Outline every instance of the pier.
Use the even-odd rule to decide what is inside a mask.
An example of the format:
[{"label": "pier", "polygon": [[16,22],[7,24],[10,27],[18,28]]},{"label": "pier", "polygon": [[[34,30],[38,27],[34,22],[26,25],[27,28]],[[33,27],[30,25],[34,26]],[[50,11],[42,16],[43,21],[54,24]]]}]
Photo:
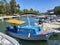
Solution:
[{"label": "pier", "polygon": [[0,20],[3,21],[6,19],[10,19],[19,17],[19,15],[15,16],[2,16],[1,15]]}]

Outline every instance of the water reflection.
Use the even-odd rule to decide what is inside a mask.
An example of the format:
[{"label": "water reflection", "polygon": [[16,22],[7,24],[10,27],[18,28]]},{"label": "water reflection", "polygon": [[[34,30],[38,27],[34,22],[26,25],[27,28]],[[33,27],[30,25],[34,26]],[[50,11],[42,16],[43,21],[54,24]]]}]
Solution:
[{"label": "water reflection", "polygon": [[34,40],[36,41],[32,40],[29,40],[17,39],[21,45],[48,45],[46,40]]}]

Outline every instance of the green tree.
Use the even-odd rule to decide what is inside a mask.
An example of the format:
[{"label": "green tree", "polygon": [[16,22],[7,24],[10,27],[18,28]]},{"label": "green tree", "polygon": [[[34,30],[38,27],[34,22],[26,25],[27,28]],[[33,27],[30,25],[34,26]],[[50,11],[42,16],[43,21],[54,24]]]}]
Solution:
[{"label": "green tree", "polygon": [[54,9],[54,13],[58,15],[60,14],[60,6],[56,6]]},{"label": "green tree", "polygon": [[0,5],[0,13],[4,14],[5,12],[5,8],[3,2],[1,2]]},{"label": "green tree", "polygon": [[10,9],[10,4],[6,2],[8,1],[4,0],[3,0],[5,11],[6,16],[8,13],[9,15]]},{"label": "green tree", "polygon": [[0,2],[0,13],[4,14],[5,12],[5,10],[4,1],[2,0]]},{"label": "green tree", "polygon": [[15,2],[15,0],[11,0],[10,3],[11,10],[11,14],[15,14],[17,10],[16,0]]},{"label": "green tree", "polygon": [[23,12],[25,14],[26,14],[30,11],[28,9],[24,9]]},{"label": "green tree", "polygon": [[20,5],[18,3],[17,8],[17,13],[20,14],[21,14]]},{"label": "green tree", "polygon": [[32,14],[40,14],[40,12],[35,10],[34,11],[31,7],[30,12]]},{"label": "green tree", "polygon": [[6,8],[9,6],[7,6],[8,4],[6,0],[1,0],[0,3],[0,13],[4,14],[4,15],[8,13],[10,11],[6,11],[10,8]]},{"label": "green tree", "polygon": [[31,7],[30,12],[31,13],[33,13],[33,9]]},{"label": "green tree", "polygon": [[34,11],[35,14],[40,14],[40,12],[38,11]]},{"label": "green tree", "polygon": [[2,4],[3,4],[1,0],[0,2],[0,15],[2,12]]},{"label": "green tree", "polygon": [[11,11],[10,4],[8,2],[7,4],[6,7],[7,5],[6,10],[6,15],[10,15]]}]

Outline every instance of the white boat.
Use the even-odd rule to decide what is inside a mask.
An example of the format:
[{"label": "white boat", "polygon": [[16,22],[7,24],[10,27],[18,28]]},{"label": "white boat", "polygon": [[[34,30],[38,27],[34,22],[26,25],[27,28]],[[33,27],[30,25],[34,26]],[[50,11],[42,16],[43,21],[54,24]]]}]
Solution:
[{"label": "white boat", "polygon": [[55,33],[60,33],[60,31],[58,30],[54,30]]},{"label": "white boat", "polygon": [[55,28],[59,28],[60,26],[58,22],[53,22],[51,23],[45,23],[41,24],[35,23],[36,26],[44,26],[42,27],[46,26],[44,27]]},{"label": "white boat", "polygon": [[5,34],[0,32],[0,45],[20,45],[18,42],[18,41],[11,37]]}]

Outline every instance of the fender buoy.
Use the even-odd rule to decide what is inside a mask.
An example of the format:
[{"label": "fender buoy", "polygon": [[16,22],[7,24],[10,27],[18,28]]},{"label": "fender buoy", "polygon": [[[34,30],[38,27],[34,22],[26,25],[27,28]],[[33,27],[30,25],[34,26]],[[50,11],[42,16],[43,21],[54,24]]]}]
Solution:
[{"label": "fender buoy", "polygon": [[30,38],[30,32],[28,35],[28,38]]}]

